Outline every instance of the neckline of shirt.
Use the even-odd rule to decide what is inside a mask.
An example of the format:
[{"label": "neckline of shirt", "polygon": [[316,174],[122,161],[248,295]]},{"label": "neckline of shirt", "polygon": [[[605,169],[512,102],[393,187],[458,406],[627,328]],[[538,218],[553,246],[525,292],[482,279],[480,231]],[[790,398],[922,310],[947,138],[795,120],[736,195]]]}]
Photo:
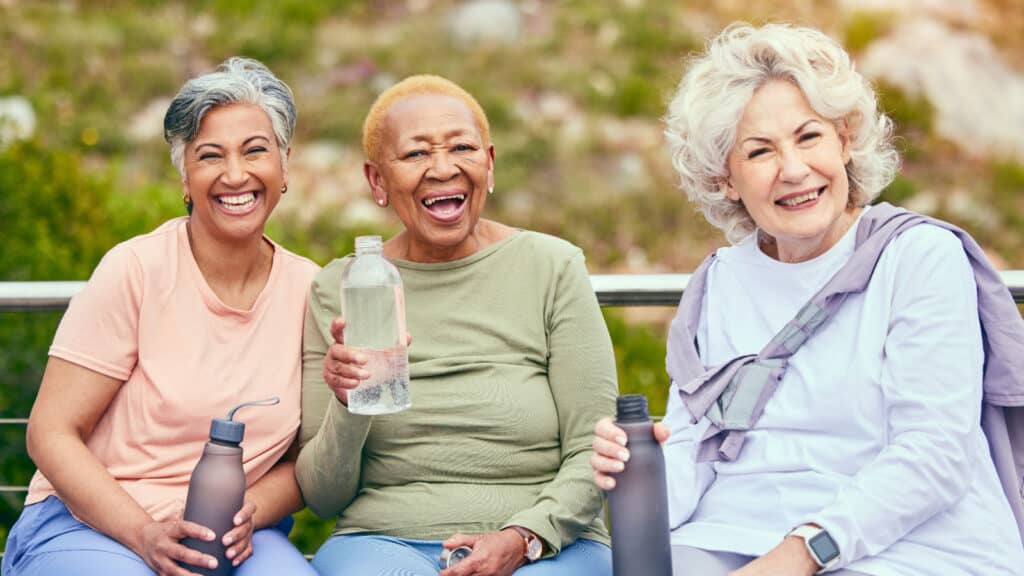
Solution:
[{"label": "neckline of shirt", "polygon": [[512,234],[466,257],[446,262],[419,262],[395,258],[388,259],[399,268],[411,270],[432,271],[439,271],[456,269],[471,265],[496,253],[516,240],[524,236],[522,229],[515,229]]},{"label": "neckline of shirt", "polygon": [[730,260],[788,272],[798,272],[804,269],[815,269],[837,262],[845,262],[852,254],[855,248],[857,230],[861,220],[871,207],[865,206],[850,227],[836,243],[825,252],[813,258],[800,262],[784,262],[770,257],[761,250],[756,240],[757,236],[756,231],[743,240],[740,244],[733,247],[724,249],[720,255],[723,260]]},{"label": "neckline of shirt", "polygon": [[177,227],[177,232],[179,252],[186,261],[186,265],[191,273],[196,286],[209,310],[218,315],[233,315],[248,319],[257,313],[262,307],[267,299],[273,285],[278,277],[281,264],[282,251],[276,243],[263,233],[262,239],[270,244],[273,250],[271,269],[266,281],[258,296],[250,309],[245,310],[229,306],[220,299],[209,285],[200,269],[189,244],[186,224],[189,218],[181,217]]}]

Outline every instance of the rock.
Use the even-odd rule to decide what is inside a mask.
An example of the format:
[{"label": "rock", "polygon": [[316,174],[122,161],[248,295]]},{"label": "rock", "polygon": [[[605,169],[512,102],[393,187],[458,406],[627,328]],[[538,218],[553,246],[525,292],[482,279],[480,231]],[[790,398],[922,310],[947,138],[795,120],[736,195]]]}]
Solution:
[{"label": "rock", "polygon": [[36,126],[36,117],[32,106],[28,99],[22,96],[0,97],[0,149],[18,140],[27,140],[33,136]]},{"label": "rock", "polygon": [[938,18],[949,22],[972,23],[977,21],[980,16],[980,12],[977,0],[840,0],[839,5],[844,12],[874,12],[889,13],[916,18],[924,16]]},{"label": "rock", "polygon": [[871,44],[857,64],[867,75],[882,79],[913,96],[924,95],[935,109],[935,131],[970,154],[980,157],[992,154],[1012,157],[1024,162],[1024,77],[1008,65],[986,37],[970,31],[956,30],[935,20],[921,19],[903,22],[887,36]]},{"label": "rock", "polygon": [[457,8],[453,13],[449,22],[450,32],[455,42],[460,45],[467,46],[479,42],[503,44],[513,44],[519,40],[522,29],[522,13],[515,3],[505,0],[469,0]]},{"label": "rock", "polygon": [[152,101],[130,119],[125,133],[132,141],[141,142],[163,139],[163,119],[171,102],[171,98],[159,98]]}]

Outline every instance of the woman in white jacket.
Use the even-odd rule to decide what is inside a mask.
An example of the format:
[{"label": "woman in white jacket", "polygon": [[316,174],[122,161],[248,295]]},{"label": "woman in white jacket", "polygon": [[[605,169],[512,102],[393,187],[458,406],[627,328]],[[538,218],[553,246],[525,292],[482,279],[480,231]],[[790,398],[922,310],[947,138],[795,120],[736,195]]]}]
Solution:
[{"label": "woman in white jacket", "polygon": [[[920,224],[900,234],[885,247],[864,290],[848,296],[834,314],[787,360],[754,422],[733,454],[714,443],[723,439],[712,426],[730,402],[719,396],[708,413],[694,411],[683,382],[672,381],[666,418],[655,433],[665,442],[674,564],[678,573],[790,576],[837,570],[837,574],[887,576],[1019,574],[1024,566],[1024,551],[979,425],[984,357],[973,270],[957,236],[937,226]],[[719,250],[708,267],[692,341],[670,341],[670,348],[694,346],[705,369],[761,350],[854,255],[858,224],[872,209],[868,204],[891,181],[899,160],[891,142],[891,121],[878,111],[873,91],[838,44],[817,30],[779,25],[752,26],[730,25],[690,67],[669,107],[666,133],[683,189],[734,245]],[[610,490],[627,457],[624,434],[607,418],[597,424],[592,462],[596,484]]]}]

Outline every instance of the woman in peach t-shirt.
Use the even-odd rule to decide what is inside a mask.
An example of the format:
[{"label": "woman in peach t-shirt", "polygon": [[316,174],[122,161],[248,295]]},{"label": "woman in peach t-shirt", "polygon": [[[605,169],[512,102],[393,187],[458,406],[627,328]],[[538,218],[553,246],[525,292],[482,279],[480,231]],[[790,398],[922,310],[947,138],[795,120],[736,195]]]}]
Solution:
[{"label": "woman in peach t-shirt", "polygon": [[242,459],[248,485],[245,501],[224,541],[237,576],[315,574],[303,557],[287,540],[291,514],[303,505],[294,476],[293,442],[299,423],[301,337],[306,295],[318,266],[281,248],[264,235],[264,224],[287,188],[287,159],[296,116],[291,90],[259,62],[233,57],[215,71],[188,81],[168,108],[164,123],[172,159],[182,176],[183,198],[190,216],[168,221],[154,231],[119,244],[104,256],[83,292],[73,298],[57,332],[27,431],[28,450],[39,469],[32,481],[25,509],[9,535],[2,568],[5,575],[191,575],[179,562],[210,569],[215,559],[181,545],[181,538],[213,539],[212,530],[180,519],[190,475],[207,439],[211,418],[223,418],[235,403],[279,396],[279,406],[249,409],[240,414],[246,425]]}]

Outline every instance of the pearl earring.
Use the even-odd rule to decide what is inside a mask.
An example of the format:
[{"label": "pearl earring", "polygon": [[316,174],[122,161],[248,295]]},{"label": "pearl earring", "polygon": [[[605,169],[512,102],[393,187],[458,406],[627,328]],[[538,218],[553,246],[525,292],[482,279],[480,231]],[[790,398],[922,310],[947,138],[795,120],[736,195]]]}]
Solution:
[{"label": "pearl earring", "polygon": [[377,204],[382,207],[385,206],[385,200],[383,199],[377,199]]},{"label": "pearl earring", "polygon": [[494,193],[494,187],[492,186],[490,186],[488,190],[489,195]]}]

